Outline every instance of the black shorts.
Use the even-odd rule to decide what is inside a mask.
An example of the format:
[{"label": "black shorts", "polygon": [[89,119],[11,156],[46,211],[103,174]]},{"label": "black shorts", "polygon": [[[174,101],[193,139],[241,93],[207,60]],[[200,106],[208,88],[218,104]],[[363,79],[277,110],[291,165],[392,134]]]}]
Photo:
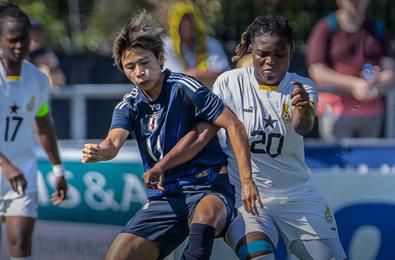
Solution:
[{"label": "black shorts", "polygon": [[175,193],[163,198],[152,200],[146,203],[127,224],[121,232],[126,233],[130,233],[158,243],[160,250],[160,254],[159,259],[165,258],[183,242],[189,233],[188,221],[192,217],[195,207],[204,196],[209,195],[215,195],[222,199],[226,206],[227,210],[227,219],[225,228],[221,234],[225,233],[235,214],[234,203],[235,203],[234,192],[234,188],[229,182],[227,174],[218,174],[214,181],[210,186],[200,187],[198,185],[193,193],[189,188],[189,193]]}]

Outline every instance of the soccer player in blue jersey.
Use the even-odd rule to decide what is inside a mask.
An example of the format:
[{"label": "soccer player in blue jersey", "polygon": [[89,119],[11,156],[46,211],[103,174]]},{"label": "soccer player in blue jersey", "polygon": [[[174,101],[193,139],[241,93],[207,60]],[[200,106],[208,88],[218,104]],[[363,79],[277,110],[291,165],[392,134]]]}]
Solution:
[{"label": "soccer player in blue jersey", "polygon": [[105,259],[162,259],[170,253],[189,235],[188,245],[183,254],[183,259],[208,259],[211,254],[213,242],[216,236],[223,235],[234,214],[234,191],[228,180],[227,171],[227,159],[221,148],[217,138],[212,139],[202,151],[186,163],[162,174],[157,174],[148,171],[199,121],[205,121],[226,129],[237,157],[242,182],[244,205],[248,212],[257,212],[256,203],[260,202],[258,191],[252,179],[249,148],[245,128],[230,110],[206,87],[192,77],[162,69],[164,60],[163,43],[161,37],[162,29],[156,25],[149,14],[141,12],[132,19],[128,26],[122,29],[114,42],[113,54],[117,65],[135,86],[114,109],[111,128],[106,138],[99,144],[86,144],[83,149],[83,162],[96,162],[114,158],[130,133],[134,131],[146,173],[144,177],[149,201],[139,210],[113,242]]}]

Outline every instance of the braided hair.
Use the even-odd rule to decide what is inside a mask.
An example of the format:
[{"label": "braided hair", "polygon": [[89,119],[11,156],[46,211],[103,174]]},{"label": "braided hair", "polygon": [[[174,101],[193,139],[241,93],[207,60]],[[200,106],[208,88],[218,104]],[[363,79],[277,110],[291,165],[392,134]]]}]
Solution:
[{"label": "braided hair", "polygon": [[2,34],[3,30],[3,25],[7,20],[11,18],[24,23],[29,31],[31,28],[31,23],[29,18],[27,14],[21,10],[18,6],[11,3],[5,3],[0,5],[0,35]]},{"label": "braided hair", "polygon": [[242,33],[241,38],[239,43],[236,47],[234,56],[232,58],[232,62],[238,62],[242,57],[251,52],[250,47],[256,37],[266,35],[277,35],[286,38],[291,46],[291,51],[293,48],[293,32],[291,27],[288,22],[288,19],[284,16],[279,15],[275,16],[268,15],[270,16],[260,16],[256,17],[252,23],[247,27],[246,31]]}]

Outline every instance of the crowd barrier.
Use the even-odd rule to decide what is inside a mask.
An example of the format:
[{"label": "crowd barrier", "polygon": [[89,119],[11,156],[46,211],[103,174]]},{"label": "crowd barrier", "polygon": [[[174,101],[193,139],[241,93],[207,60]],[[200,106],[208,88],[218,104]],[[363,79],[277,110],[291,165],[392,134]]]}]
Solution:
[{"label": "crowd barrier", "polygon": [[[102,259],[109,245],[121,228],[145,202],[146,196],[141,178],[143,170],[136,145],[130,140],[117,158],[111,161],[92,164],[82,164],[80,160],[82,143],[61,143],[67,179],[70,184],[68,200],[59,207],[53,207],[50,203],[50,195],[54,191],[53,176],[50,165],[44,157],[40,155],[38,176],[39,190],[39,218],[34,236],[34,255],[36,259],[71,259],[75,260]],[[391,259],[395,253],[393,243],[395,208],[395,141],[389,139],[385,142],[374,140],[346,140],[341,142],[329,144],[313,142],[306,142],[306,160],[311,169],[313,181],[327,199],[336,217],[341,241],[350,259],[360,260]],[[212,259],[236,259],[231,251],[221,239],[217,239]],[[291,259],[281,242],[278,251],[279,259]],[[178,259],[181,250],[177,250],[169,259]],[[0,259],[5,259],[7,250],[1,250]]]}]

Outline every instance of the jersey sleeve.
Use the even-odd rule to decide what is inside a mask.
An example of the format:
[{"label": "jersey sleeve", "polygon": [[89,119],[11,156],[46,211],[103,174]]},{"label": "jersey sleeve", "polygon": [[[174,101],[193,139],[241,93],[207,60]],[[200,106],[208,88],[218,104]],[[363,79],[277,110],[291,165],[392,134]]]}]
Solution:
[{"label": "jersey sleeve", "polygon": [[134,116],[134,112],[129,108],[131,107],[130,103],[130,99],[124,97],[123,100],[116,105],[113,112],[111,125],[110,129],[121,128],[129,131],[130,133],[134,128],[133,120]]},{"label": "jersey sleeve", "polygon": [[224,103],[212,92],[207,87],[203,85],[198,81],[191,77],[185,77],[178,81],[177,85],[181,90],[190,100],[195,107],[195,112],[196,116],[201,118],[209,122],[214,122],[223,111],[225,107]]},{"label": "jersey sleeve", "polygon": [[226,104],[227,104],[227,100],[229,96],[229,79],[224,75],[228,73],[223,73],[225,74],[222,74],[217,78],[212,87],[212,92],[216,95]]},{"label": "jersey sleeve", "polygon": [[38,81],[38,85],[39,91],[37,107],[36,114],[37,117],[42,117],[46,116],[49,112],[49,95],[50,85],[48,76],[40,72],[38,75],[39,80]]}]

